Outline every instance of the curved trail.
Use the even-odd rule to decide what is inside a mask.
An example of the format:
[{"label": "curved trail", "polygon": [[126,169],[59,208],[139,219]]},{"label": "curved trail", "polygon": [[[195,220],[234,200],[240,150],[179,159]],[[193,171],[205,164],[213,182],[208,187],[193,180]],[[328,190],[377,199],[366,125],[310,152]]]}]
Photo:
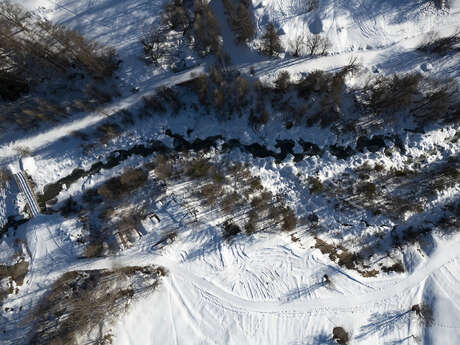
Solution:
[{"label": "curved trail", "polygon": [[393,281],[386,286],[377,288],[366,294],[346,296],[340,295],[330,298],[320,298],[308,300],[307,302],[270,300],[266,301],[259,301],[249,300],[233,294],[219,287],[208,280],[185,269],[179,264],[165,257],[154,254],[143,254],[90,260],[67,267],[67,270],[77,270],[110,268],[122,263],[126,265],[142,265],[155,264],[164,266],[169,270],[173,284],[168,284],[168,287],[177,289],[177,282],[181,280],[194,286],[199,292],[202,298],[208,302],[228,310],[240,313],[258,313],[279,314],[289,317],[294,317],[303,314],[316,314],[332,312],[354,312],[362,310],[369,310],[378,305],[384,304],[396,296],[417,286],[433,273],[460,257],[460,240],[437,249],[427,262],[406,278],[397,283]]},{"label": "curved trail", "polygon": [[371,310],[372,306],[379,305],[408,290],[416,286],[434,272],[451,262],[460,257],[458,250],[460,243],[456,243],[443,250],[438,250],[436,253],[425,266],[421,267],[405,279],[398,283],[392,284],[386,288],[380,288],[364,295],[348,296],[345,299],[342,295],[331,298],[324,298],[308,300],[308,302],[297,303],[295,300],[291,302],[265,301],[256,301],[248,300],[232,294],[220,288],[203,278],[194,275],[178,266],[171,266],[164,260],[158,260],[160,264],[164,265],[170,270],[171,274],[179,276],[183,279],[192,283],[200,292],[201,296],[209,302],[224,308],[238,312],[275,313],[295,317],[299,314],[315,314],[336,311],[346,311]]}]

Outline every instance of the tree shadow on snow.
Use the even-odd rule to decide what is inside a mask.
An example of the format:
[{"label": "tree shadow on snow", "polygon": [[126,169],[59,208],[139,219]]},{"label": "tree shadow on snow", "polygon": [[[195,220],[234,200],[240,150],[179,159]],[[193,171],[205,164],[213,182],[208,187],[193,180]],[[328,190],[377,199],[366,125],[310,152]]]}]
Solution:
[{"label": "tree shadow on snow", "polygon": [[312,285],[298,288],[290,290],[287,294],[281,297],[280,299],[283,303],[287,303],[293,300],[299,299],[304,296],[307,296],[312,294],[317,290],[322,287],[325,286],[325,282],[319,282]]},{"label": "tree shadow on snow", "polygon": [[385,342],[385,345],[396,345],[411,344],[411,341],[413,341],[413,336],[408,336],[406,337],[401,339],[395,340],[393,340],[389,342]]},{"label": "tree shadow on snow", "polygon": [[380,313],[375,313],[371,315],[366,325],[362,326],[360,330],[361,332],[357,337],[357,339],[362,339],[367,337],[370,335],[377,333],[382,335],[386,335],[401,327],[401,325],[409,320],[411,311],[410,310],[403,312],[396,310],[397,311],[392,311]]},{"label": "tree shadow on snow", "polygon": [[338,344],[336,342],[332,340],[332,336],[327,334],[323,332],[324,333],[318,334],[319,335],[309,337],[300,341],[293,343],[288,344],[290,345],[334,345]]}]

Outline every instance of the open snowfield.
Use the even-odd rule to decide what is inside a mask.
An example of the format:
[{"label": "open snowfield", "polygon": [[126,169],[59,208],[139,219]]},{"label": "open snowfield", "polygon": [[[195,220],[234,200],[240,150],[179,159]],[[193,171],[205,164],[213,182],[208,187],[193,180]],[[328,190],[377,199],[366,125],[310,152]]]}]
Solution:
[{"label": "open snowfield", "polygon": [[[184,71],[175,73],[143,63],[140,41],[144,29],[155,20],[164,2],[160,0],[14,0],[49,19],[81,32],[84,36],[115,48],[122,62],[116,75],[120,96],[95,110],[81,112],[57,125],[24,132],[7,131],[0,138],[0,166],[12,172],[23,170],[33,179],[32,188],[40,195],[46,192],[45,187],[71,175],[77,168],[90,173],[62,182],[53,202],[62,205],[69,197],[79,201],[85,193],[124,171],[153,161],[156,152],[123,154],[136,146],[160,145],[176,148],[178,140],[170,132],[189,141],[221,136],[205,155],[218,165],[227,162],[248,162],[250,175],[259,177],[264,189],[282,197],[300,219],[295,229],[286,233],[269,228],[249,236],[242,233],[225,240],[220,229],[227,218],[215,206],[200,209],[192,195],[198,187],[189,181],[168,182],[166,192],[133,194],[134,203],[149,200],[149,205],[162,222],[146,217],[132,245],[112,255],[82,259],[83,245],[78,241],[84,232],[82,217],[57,213],[43,214],[10,228],[0,240],[0,265],[7,265],[12,258],[24,257],[29,266],[23,284],[15,283],[16,292],[0,300],[0,344],[28,344],[32,326],[24,322],[52,286],[66,272],[137,266],[159,265],[169,271],[154,291],[130,302],[129,308],[98,331],[113,335],[111,343],[119,345],[245,344],[308,345],[338,344],[331,338],[334,327],[343,327],[348,333],[350,345],[395,345],[399,344],[460,345],[460,233],[435,231],[408,244],[392,249],[387,241],[406,224],[389,216],[355,209],[342,210],[325,196],[313,193],[306,183],[312,175],[324,182],[324,192],[348,193],[340,184],[365,165],[382,166],[383,173],[419,165],[426,168],[449,163],[457,172],[460,146],[458,121],[447,125],[428,124],[423,131],[405,129],[415,127],[410,119],[394,128],[377,130],[387,141],[378,149],[356,149],[357,137],[317,126],[298,126],[288,130],[278,121],[270,122],[257,131],[249,127],[245,116],[223,122],[186,108],[173,116],[144,117],[101,145],[83,145],[76,132],[92,135],[97,127],[124,109],[134,113],[141,111],[143,99],[162,86],[174,86],[188,81],[210,68],[211,58],[205,58]],[[415,50],[430,30],[446,37],[460,28],[460,1],[453,1],[449,9],[439,10],[430,1],[370,0],[321,0],[312,12],[302,0],[251,0],[258,34],[251,47],[257,45],[266,23],[274,22],[285,47],[300,34],[321,34],[329,38],[332,48],[328,56],[266,58],[255,51],[235,44],[220,0],[210,0],[221,25],[224,49],[230,55],[234,68],[271,83],[281,71],[288,71],[294,81],[315,70],[336,72],[355,57],[364,68],[346,80],[347,86],[361,88],[372,75],[418,72],[427,77],[460,79],[460,54],[424,55]],[[427,194],[424,212],[409,215],[404,221],[416,230],[432,226],[444,210],[460,198],[460,184],[458,176],[443,190]],[[376,239],[379,248],[362,267],[354,268],[341,264],[319,245],[319,238],[357,254]],[[13,180],[0,187],[0,225],[6,224],[11,216],[23,214],[26,201]],[[292,150],[281,159],[255,154],[242,148],[257,142],[271,152],[283,153],[279,141],[294,140]],[[324,153],[294,158],[305,150],[300,140],[317,145]],[[430,305],[430,321],[410,309],[417,305]],[[78,344],[110,344],[93,342],[95,330],[82,334]],[[342,158],[327,148],[352,147],[353,153]],[[116,165],[93,170],[95,164],[109,164],[112,158],[119,159]],[[410,184],[401,187],[424,192],[426,185]],[[223,149],[231,140],[238,141],[240,149]],[[165,235],[173,233],[175,240],[163,247]],[[385,270],[398,262],[404,271]],[[149,171],[148,183],[157,182]],[[190,209],[203,211],[197,216]],[[401,143],[389,138],[395,135]],[[30,156],[21,154],[26,148]]]}]

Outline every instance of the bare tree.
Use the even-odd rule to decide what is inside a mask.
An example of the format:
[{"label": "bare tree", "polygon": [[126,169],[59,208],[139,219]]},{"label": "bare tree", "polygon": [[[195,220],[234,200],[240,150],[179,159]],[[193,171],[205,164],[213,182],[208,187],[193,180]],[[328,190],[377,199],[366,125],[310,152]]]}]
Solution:
[{"label": "bare tree", "polygon": [[327,55],[327,53],[331,46],[331,44],[328,38],[324,36],[318,35],[312,35],[307,38],[307,39],[305,44],[307,49],[307,53],[311,56],[322,55]]},{"label": "bare tree", "polygon": [[302,50],[305,45],[305,40],[304,36],[298,34],[294,40],[290,42],[290,48],[294,57],[299,57],[301,54]]}]

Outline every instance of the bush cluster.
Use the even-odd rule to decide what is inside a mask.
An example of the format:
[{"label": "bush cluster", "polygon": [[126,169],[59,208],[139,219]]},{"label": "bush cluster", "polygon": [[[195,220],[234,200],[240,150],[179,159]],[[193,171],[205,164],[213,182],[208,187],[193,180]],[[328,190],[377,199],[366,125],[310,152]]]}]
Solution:
[{"label": "bush cluster", "polygon": [[[26,321],[33,322],[33,328],[28,340],[32,344],[43,345],[53,344],[57,345],[64,344],[73,344],[96,329],[102,332],[105,321],[113,321],[114,317],[124,312],[131,301],[146,292],[156,289],[162,277],[168,274],[164,268],[153,266],[145,267],[127,267],[110,270],[72,271],[64,273],[53,285],[50,292],[44,295],[40,302],[27,317]],[[102,333],[100,340],[108,339]]]},{"label": "bush cluster", "polygon": [[118,200],[124,195],[142,186],[146,183],[148,178],[148,174],[142,169],[138,168],[139,169],[129,169],[125,170],[122,175],[110,179],[101,186],[98,190],[98,194],[109,200]]},{"label": "bush cluster", "polygon": [[155,94],[146,96],[142,98],[144,105],[144,111],[148,113],[150,112],[157,113],[164,113],[171,109],[172,114],[175,115],[179,112],[183,105],[177,93],[173,88],[161,86],[155,90]]}]

